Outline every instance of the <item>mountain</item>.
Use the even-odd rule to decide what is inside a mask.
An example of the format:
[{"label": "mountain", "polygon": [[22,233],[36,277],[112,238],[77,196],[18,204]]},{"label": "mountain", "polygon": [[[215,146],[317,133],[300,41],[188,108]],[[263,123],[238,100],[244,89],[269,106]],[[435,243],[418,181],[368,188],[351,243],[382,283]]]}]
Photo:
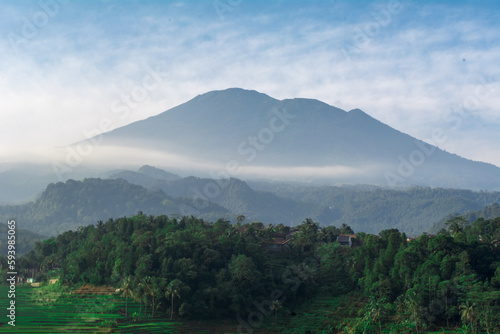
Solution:
[{"label": "mountain", "polygon": [[103,135],[103,146],[113,147],[137,148],[146,151],[158,151],[188,158],[210,171],[222,171],[228,176],[240,177],[244,175],[280,177],[342,183],[366,183],[392,187],[413,185],[490,190],[500,189],[500,168],[490,164],[468,160],[444,151],[398,131],[378,121],[359,109],[355,109],[348,112],[316,100],[300,98],[279,100],[255,91],[233,88],[200,95],[185,103],[157,115],[108,132]]},{"label": "mountain", "polygon": [[254,182],[252,186],[238,178],[218,179],[191,177],[183,178],[154,167],[144,166],[135,171],[125,170],[113,172],[109,179],[89,178],[79,181],[71,180],[50,184],[36,200],[25,204],[0,206],[0,220],[16,219],[17,227],[41,234],[51,236],[99,221],[136,214],[139,210],[148,215],[174,215],[187,216],[194,215],[209,221],[215,221],[221,218],[233,221],[240,214],[245,215],[248,222],[259,221],[276,224],[297,225],[309,217],[323,226],[333,225],[338,227],[344,224],[351,226],[355,231],[377,233],[385,229],[396,228],[410,235],[418,235],[426,231],[443,217],[458,212],[478,210],[492,203],[500,203],[500,192],[476,192],[464,190],[420,187],[396,190],[370,186],[314,186],[297,184]]},{"label": "mountain", "polygon": [[138,171],[138,173],[156,179],[166,181],[173,181],[181,179],[181,177],[177,175],[158,168],[147,165],[143,165]]},{"label": "mountain", "polygon": [[194,210],[202,208],[210,202],[221,206],[233,214],[232,219],[241,214],[246,216],[251,221],[260,221],[268,223],[291,223],[291,214],[295,211],[297,219],[304,219],[310,216],[314,216],[315,204],[305,204],[282,198],[270,192],[264,191],[255,191],[245,182],[235,178],[215,180],[208,178],[202,178],[191,176],[167,181],[163,178],[156,178],[143,174],[144,166],[137,171],[124,170],[113,174],[109,178],[116,179],[121,178],[132,184],[140,185],[152,190],[160,190],[172,198],[185,198],[191,200],[190,207]]},{"label": "mountain", "polygon": [[451,213],[480,209],[492,203],[500,202],[500,192],[476,192],[469,190],[418,187],[396,190],[370,186],[314,186],[298,184],[259,182],[248,183],[235,178],[218,180],[206,178],[188,177],[168,182],[160,179],[141,178],[140,168],[137,172],[131,171],[123,172],[119,175],[131,183],[137,182],[151,190],[160,190],[171,197],[190,199],[190,207],[194,210],[199,209],[212,202],[231,212],[233,223],[235,217],[240,214],[246,215],[247,221],[259,221],[276,224],[298,225],[306,218],[311,218],[324,226],[331,225],[340,226],[344,224],[351,226],[354,230],[370,233],[377,233],[384,229],[396,228],[410,235],[418,235],[426,231],[443,217]]},{"label": "mountain", "polygon": [[396,190],[380,188],[370,189],[370,187],[348,186],[339,187],[329,186],[316,187],[299,185],[276,184],[278,185],[266,185],[267,190],[272,192],[281,197],[290,199],[302,203],[316,203],[318,208],[323,208],[336,217],[333,221],[323,220],[323,224],[332,224],[336,226],[347,224],[355,230],[370,233],[377,233],[384,229],[396,228],[410,235],[419,235],[427,231],[444,216],[458,212],[478,210],[493,203],[500,203],[500,192],[475,192],[470,190],[417,187]]},{"label": "mountain", "polygon": [[171,181],[176,181],[181,179],[179,176],[161,169],[146,165],[143,165],[138,171],[122,170],[116,171],[110,174],[109,178],[114,179],[123,179],[127,181],[132,184],[139,185],[148,188],[158,189],[162,189],[162,186],[169,183]]},{"label": "mountain", "polygon": [[21,204],[36,200],[50,183],[55,183],[59,181],[66,181],[70,179],[97,178],[107,178],[110,174],[108,167],[99,167],[79,166],[71,168],[65,172],[62,179],[59,179],[58,175],[55,171],[53,165],[44,163],[5,163],[0,165],[0,201],[0,205],[8,205]]},{"label": "mountain", "polygon": [[196,215],[202,218],[215,221],[220,218],[231,218],[227,210],[211,202],[207,203],[205,207],[198,209],[192,208],[190,199],[175,199],[168,196],[161,190],[149,190],[141,186],[131,184],[122,179],[109,179],[89,178],[82,181],[69,180],[48,185],[38,199],[32,202],[20,205],[14,205],[0,206],[0,216],[2,220],[15,219],[18,227],[37,233],[52,236],[71,229],[75,230],[80,226],[85,226],[103,220],[136,214],[141,211],[149,215]]}]

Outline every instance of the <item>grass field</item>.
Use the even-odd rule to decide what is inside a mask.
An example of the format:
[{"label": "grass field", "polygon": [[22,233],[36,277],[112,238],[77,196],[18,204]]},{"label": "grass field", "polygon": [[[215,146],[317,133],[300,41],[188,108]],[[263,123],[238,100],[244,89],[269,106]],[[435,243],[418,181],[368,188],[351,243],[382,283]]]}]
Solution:
[{"label": "grass field", "polygon": [[[157,314],[159,318],[137,323],[124,319],[125,299],[117,295],[93,295],[85,296],[70,294],[69,288],[54,285],[37,288],[26,285],[16,287],[16,316],[15,327],[8,325],[7,309],[10,300],[7,295],[8,287],[0,285],[0,333],[47,333],[51,334],[70,333],[182,333],[202,334],[223,333],[229,334],[238,332],[235,323],[185,321],[187,322],[169,321],[166,314]],[[274,322],[274,317],[260,328],[254,328],[254,333],[335,333],[338,329],[333,328],[339,325],[343,325],[345,320],[356,318],[356,311],[362,303],[357,296],[346,296],[334,298],[323,295],[312,299],[293,312],[286,307],[278,312],[277,323]],[[139,303],[129,301],[128,306],[129,319],[134,312],[139,313]],[[383,333],[392,333],[390,324],[385,324],[382,329]],[[420,333],[458,333],[461,331],[434,331]]]},{"label": "grass field", "polygon": [[[56,291],[62,287],[57,288],[48,286],[40,288],[34,288],[30,286],[16,286],[16,315],[15,327],[7,324],[10,320],[6,315],[10,300],[7,295],[8,286],[0,286],[0,316],[0,333],[48,333],[52,334],[63,333],[200,333],[211,333],[203,324],[195,323],[185,323],[156,319],[150,322],[138,323],[125,322],[125,316],[118,311],[125,309],[125,300],[117,295],[105,296],[96,295],[88,296],[73,295],[66,291]],[[129,301],[128,306],[129,317],[134,312],[139,312],[139,304]],[[112,323],[116,323],[113,329]]]}]

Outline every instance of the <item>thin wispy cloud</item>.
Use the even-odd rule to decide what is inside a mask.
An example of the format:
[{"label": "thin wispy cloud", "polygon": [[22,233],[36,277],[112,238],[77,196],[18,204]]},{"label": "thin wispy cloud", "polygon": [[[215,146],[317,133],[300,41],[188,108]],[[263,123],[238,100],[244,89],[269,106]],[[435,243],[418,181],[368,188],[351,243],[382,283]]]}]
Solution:
[{"label": "thin wispy cloud", "polygon": [[[29,38],[23,37],[23,28],[43,9],[37,1],[3,1],[0,17],[1,40],[0,45],[0,98],[2,102],[2,122],[0,128],[5,138],[0,145],[4,159],[11,153],[20,152],[28,159],[29,151],[64,146],[85,138],[85,131],[96,129],[103,118],[110,119],[115,128],[157,114],[210,90],[239,87],[258,90],[279,99],[298,97],[314,98],[347,110],[358,108],[397,129],[427,141],[435,128],[447,129],[456,124],[446,120],[449,114],[477,95],[478,90],[487,90],[463,119],[459,127],[449,130],[447,145],[463,156],[500,165],[500,131],[490,130],[500,127],[500,69],[499,26],[500,6],[493,2],[472,3],[468,2],[414,3],[401,1],[399,9],[387,17],[383,16],[394,1],[353,3],[345,1],[281,2],[243,1],[221,17],[210,1],[191,2],[165,1],[110,1],[61,1],[55,14]],[[151,69],[161,73],[161,81],[140,102],[127,105],[126,97],[150,75]],[[486,123],[488,140],[477,137]],[[25,38],[22,43],[13,44],[12,35]],[[128,113],[117,112],[117,106],[128,106]],[[479,142],[488,147],[478,150],[476,146]]]}]

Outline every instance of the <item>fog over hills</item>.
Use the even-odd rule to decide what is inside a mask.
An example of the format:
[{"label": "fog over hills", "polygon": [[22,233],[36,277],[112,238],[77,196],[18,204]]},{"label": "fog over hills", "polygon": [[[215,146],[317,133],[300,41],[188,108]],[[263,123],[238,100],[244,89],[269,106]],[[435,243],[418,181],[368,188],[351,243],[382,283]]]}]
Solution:
[{"label": "fog over hills", "polygon": [[479,210],[493,203],[500,203],[500,192],[475,192],[468,190],[417,187],[403,190],[395,190],[362,186],[313,186],[285,183],[263,183],[251,185],[239,179],[214,179],[189,176],[183,178],[155,167],[144,166],[136,170],[115,170],[108,179],[86,178],[81,181],[69,180],[65,182],[52,183],[34,200],[24,204],[12,205],[0,205],[0,217],[3,222],[15,218],[19,227],[50,237],[68,230],[118,217],[129,216],[141,211],[148,215],[188,216],[193,215],[213,222],[221,218],[235,222],[238,215],[245,214],[247,222],[260,221],[266,224],[283,224],[296,226],[309,217],[323,226],[347,224],[358,232],[377,233],[385,229],[396,228],[410,235],[418,235],[426,231],[441,219],[451,214]]},{"label": "fog over hills", "polygon": [[500,189],[500,168],[490,164],[468,160],[442,150],[394,129],[378,121],[359,109],[345,111],[316,100],[301,98],[278,100],[258,92],[236,88],[210,92],[198,96],[187,102],[153,117],[105,133],[102,138],[103,147],[137,149],[185,157],[195,161],[199,169],[206,165],[206,171],[223,173],[226,177],[263,177],[314,180],[329,183],[364,183],[390,187],[414,185],[496,190]]}]

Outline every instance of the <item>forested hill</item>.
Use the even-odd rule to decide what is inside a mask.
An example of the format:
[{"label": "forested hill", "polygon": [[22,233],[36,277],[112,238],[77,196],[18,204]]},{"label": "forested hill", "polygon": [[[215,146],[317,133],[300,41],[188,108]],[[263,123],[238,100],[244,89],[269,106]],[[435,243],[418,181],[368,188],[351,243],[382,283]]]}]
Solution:
[{"label": "forested hill", "polygon": [[[198,200],[206,198],[233,213],[233,217],[243,213],[248,219],[277,224],[297,225],[306,218],[312,218],[323,226],[331,225],[338,226],[346,224],[359,231],[374,233],[384,229],[396,228],[410,235],[418,235],[427,231],[434,224],[449,214],[481,209],[493,203],[500,203],[500,192],[477,192],[465,190],[419,187],[399,190],[384,189],[372,186],[307,186],[295,184],[256,182],[246,182],[233,178],[224,180],[190,177],[168,181],[164,179],[156,179],[139,171],[123,171],[110,177],[115,178],[123,178],[130,182],[154,189],[160,189],[168,195],[174,197],[184,197]],[[211,190],[213,194],[205,191],[205,189]]]},{"label": "forested hill", "polygon": [[[381,231],[378,235],[358,233],[352,248],[340,246],[335,236],[350,230],[346,225],[342,229],[322,228],[311,220],[306,220],[291,233],[290,228],[282,225],[242,224],[238,227],[223,219],[210,223],[192,216],[179,219],[141,214],[128,218],[113,219],[66,233],[42,243],[19,262],[19,269],[41,268],[37,278],[43,282],[49,278],[51,268],[62,268],[57,273],[62,283],[80,286],[85,283],[96,285],[111,285],[130,290],[129,300],[145,306],[128,321],[156,321],[150,318],[204,319],[236,320],[246,333],[279,323],[284,327],[275,332],[288,333],[297,328],[306,333],[331,333],[333,329],[346,333],[412,332],[464,328],[474,328],[474,332],[493,332],[500,324],[500,275],[498,238],[500,234],[500,218],[490,221],[478,221],[458,232],[443,232],[436,236],[423,235],[408,242],[405,234],[393,229]],[[290,235],[290,240],[279,249],[272,248],[275,236]],[[480,239],[486,233],[492,233],[496,238]],[[262,318],[255,322],[255,314]],[[7,260],[0,257],[2,265]]]},{"label": "forested hill", "polygon": [[452,218],[460,215],[464,218],[466,222],[470,224],[480,218],[487,219],[493,219],[496,217],[500,217],[500,206],[498,203],[494,203],[494,204],[487,206],[482,209],[477,211],[457,212],[453,214],[448,215],[435,224],[430,228],[429,233],[437,234],[441,229],[446,229],[448,220],[452,219]]},{"label": "forested hill", "polygon": [[149,190],[143,187],[131,184],[122,179],[113,180],[109,179],[90,178],[82,181],[69,180],[64,183],[51,183],[36,201],[21,205],[0,206],[0,216],[4,222],[8,219],[16,219],[17,226],[34,232],[50,236],[70,230],[75,230],[80,226],[84,226],[95,223],[100,220],[106,220],[112,217],[117,217],[135,214],[140,211],[148,212],[152,214],[162,214],[166,213],[183,215],[198,214],[208,219],[227,218],[228,211],[213,203],[206,203],[205,207],[198,210],[192,209],[192,201],[188,199],[175,199],[168,196],[161,190]]},{"label": "forested hill", "polygon": [[44,235],[55,235],[113,217],[131,215],[141,211],[157,215],[162,214],[186,216],[192,215],[214,221],[222,217],[234,223],[237,215],[244,214],[248,221],[260,221],[266,224],[282,224],[295,226],[308,217],[325,226],[346,224],[359,231],[374,233],[385,229],[396,228],[410,235],[415,236],[427,231],[437,222],[451,214],[479,210],[493,203],[500,203],[500,192],[476,192],[465,190],[418,188],[396,190],[368,187],[319,187],[282,184],[250,187],[248,183],[235,178],[220,180],[193,177],[181,178],[158,169],[146,166],[136,171],[119,171],[114,174],[115,179],[88,178],[81,181],[70,180],[49,185],[39,198],[29,204],[0,206],[0,218],[4,220],[15,218],[19,227]]},{"label": "forested hill", "polygon": [[412,236],[420,235],[445,216],[455,213],[481,209],[493,203],[500,203],[500,192],[477,192],[469,190],[420,187],[398,190],[368,187],[350,186],[337,187],[333,186],[314,187],[310,186],[279,184],[275,185],[269,184],[265,185],[261,183],[259,187],[273,192],[280,197],[291,199],[300,203],[315,203],[319,214],[316,219],[324,224],[331,223],[325,218],[334,216],[331,222],[336,226],[347,224],[359,231],[374,233],[384,229],[396,228]]}]

